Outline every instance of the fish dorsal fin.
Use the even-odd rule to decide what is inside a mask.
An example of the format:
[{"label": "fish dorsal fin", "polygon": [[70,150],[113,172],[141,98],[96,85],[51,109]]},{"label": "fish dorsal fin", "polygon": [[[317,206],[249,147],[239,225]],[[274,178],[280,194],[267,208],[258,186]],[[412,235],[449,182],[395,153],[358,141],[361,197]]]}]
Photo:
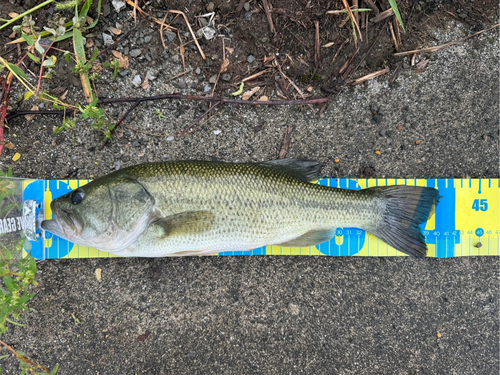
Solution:
[{"label": "fish dorsal fin", "polygon": [[259,165],[276,169],[287,173],[297,178],[302,181],[306,182],[310,182],[319,179],[320,171],[324,163],[312,161],[301,160],[290,158],[285,159],[280,159],[258,163]]},{"label": "fish dorsal fin", "polygon": [[313,230],[309,231],[304,234],[286,242],[280,244],[276,244],[277,246],[292,247],[307,247],[319,244],[327,241],[331,239],[335,234],[336,228],[329,228],[327,229]]},{"label": "fish dorsal fin", "polygon": [[162,237],[181,236],[199,234],[203,233],[211,229],[214,223],[215,215],[210,211],[188,211],[168,216],[152,222],[151,225],[160,227],[162,230]]}]

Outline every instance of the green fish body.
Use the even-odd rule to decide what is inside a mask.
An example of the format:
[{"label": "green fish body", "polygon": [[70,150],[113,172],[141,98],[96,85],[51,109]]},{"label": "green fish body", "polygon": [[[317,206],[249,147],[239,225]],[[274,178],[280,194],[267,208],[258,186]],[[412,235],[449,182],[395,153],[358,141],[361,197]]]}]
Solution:
[{"label": "green fish body", "polygon": [[209,254],[229,251],[248,250],[267,245],[276,245],[300,247],[312,246],[331,239],[337,227],[358,227],[372,233],[400,251],[415,256],[426,256],[426,245],[419,225],[427,220],[437,202],[439,192],[433,188],[402,186],[378,187],[355,191],[328,187],[310,183],[319,176],[320,163],[283,159],[277,161],[253,164],[223,163],[191,161],[154,163],[134,166],[117,171],[93,181],[51,202],[54,219],[42,222],[43,228],[73,242],[123,256],[154,257]]}]

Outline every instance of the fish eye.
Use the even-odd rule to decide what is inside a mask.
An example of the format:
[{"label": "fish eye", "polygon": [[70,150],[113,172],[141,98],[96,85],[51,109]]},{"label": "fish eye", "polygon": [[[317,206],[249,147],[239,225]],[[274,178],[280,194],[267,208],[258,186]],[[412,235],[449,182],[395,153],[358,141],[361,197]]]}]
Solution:
[{"label": "fish eye", "polygon": [[73,190],[70,194],[70,199],[73,204],[78,204],[82,202],[85,196],[85,193],[83,189],[79,188],[75,190]]}]

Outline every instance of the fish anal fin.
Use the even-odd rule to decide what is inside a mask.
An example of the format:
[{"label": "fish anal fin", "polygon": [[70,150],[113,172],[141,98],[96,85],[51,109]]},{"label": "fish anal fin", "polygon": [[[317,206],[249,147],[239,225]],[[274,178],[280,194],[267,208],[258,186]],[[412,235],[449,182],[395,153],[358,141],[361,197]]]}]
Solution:
[{"label": "fish anal fin", "polygon": [[277,246],[290,247],[307,247],[319,244],[327,241],[331,239],[335,234],[335,228],[326,228],[328,229],[311,230],[300,236],[281,244],[276,244]]},{"label": "fish anal fin", "polygon": [[191,235],[203,233],[211,229],[214,223],[215,215],[210,211],[187,211],[184,212],[168,216],[155,221],[150,225],[161,228],[163,238],[167,237]]}]

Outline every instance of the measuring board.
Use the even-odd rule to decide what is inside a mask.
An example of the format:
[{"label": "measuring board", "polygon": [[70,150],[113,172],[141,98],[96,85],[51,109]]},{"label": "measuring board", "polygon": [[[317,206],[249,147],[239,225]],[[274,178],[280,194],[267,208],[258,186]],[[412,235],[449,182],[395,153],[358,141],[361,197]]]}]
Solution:
[{"label": "measuring board", "polygon": [[[500,193],[500,179],[321,179],[317,183],[328,186],[356,190],[374,186],[401,185],[424,186],[438,188],[441,197],[435,213],[422,227],[428,248],[428,256],[442,258],[462,256],[500,256],[500,220],[499,215]],[[25,256],[29,251],[35,258],[42,259],[105,257],[114,257],[114,255],[91,248],[74,244],[39,228],[42,219],[51,219],[50,201],[76,188],[90,182],[90,180],[32,180],[9,178],[0,178],[0,242],[18,247],[23,244],[22,254]],[[333,240],[311,247],[293,248],[278,246],[267,246],[248,251],[236,251],[225,252],[217,255],[302,255],[349,256],[406,256],[372,235],[358,228],[338,228]],[[18,205],[6,213],[13,204]]]}]

